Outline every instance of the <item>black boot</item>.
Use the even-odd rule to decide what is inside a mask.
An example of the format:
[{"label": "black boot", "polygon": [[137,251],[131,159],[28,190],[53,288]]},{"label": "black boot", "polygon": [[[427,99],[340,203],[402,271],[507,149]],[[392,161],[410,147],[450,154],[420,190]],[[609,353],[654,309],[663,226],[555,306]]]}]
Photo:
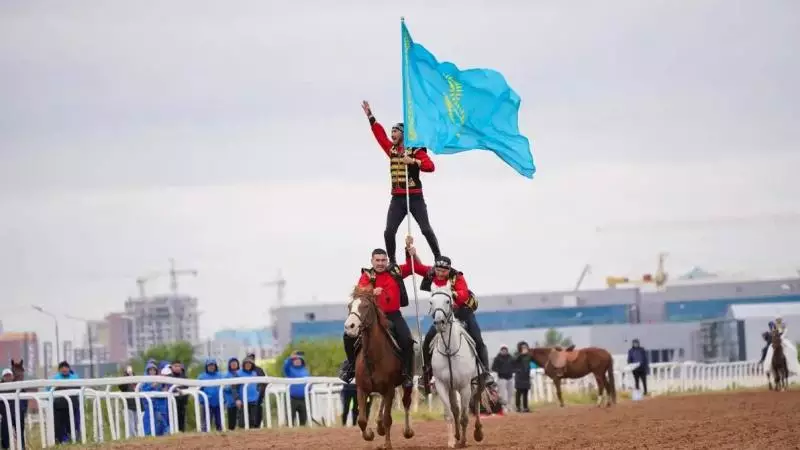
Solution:
[{"label": "black boot", "polygon": [[413,388],[414,362],[413,344],[408,345],[413,347],[411,349],[407,349],[403,352],[404,354],[404,378],[402,386],[405,388]]},{"label": "black boot", "polygon": [[422,389],[425,395],[430,395],[430,386],[432,377],[432,373],[431,362],[432,356],[430,352],[430,346],[431,342],[427,337],[423,342],[422,350],[423,354],[423,373],[419,380],[419,385],[418,387]]},{"label": "black boot", "polygon": [[488,356],[488,352],[486,346],[482,345],[478,350],[480,362],[483,367],[482,374],[484,384],[487,388],[491,389],[495,389],[495,382],[493,378],[489,369]]},{"label": "black boot", "polygon": [[355,345],[356,339],[344,334],[343,339],[345,352],[347,359],[347,364],[343,365],[339,374],[339,378],[346,383],[350,383],[355,375]]}]

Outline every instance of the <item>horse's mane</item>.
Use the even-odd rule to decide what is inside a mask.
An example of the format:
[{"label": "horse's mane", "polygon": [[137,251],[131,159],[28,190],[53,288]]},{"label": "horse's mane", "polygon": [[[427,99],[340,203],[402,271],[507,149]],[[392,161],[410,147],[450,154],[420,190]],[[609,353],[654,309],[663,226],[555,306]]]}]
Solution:
[{"label": "horse's mane", "polygon": [[355,286],[351,294],[351,300],[360,300],[369,302],[372,305],[376,315],[376,319],[379,324],[385,328],[388,328],[388,320],[377,304],[377,298],[370,287]]}]

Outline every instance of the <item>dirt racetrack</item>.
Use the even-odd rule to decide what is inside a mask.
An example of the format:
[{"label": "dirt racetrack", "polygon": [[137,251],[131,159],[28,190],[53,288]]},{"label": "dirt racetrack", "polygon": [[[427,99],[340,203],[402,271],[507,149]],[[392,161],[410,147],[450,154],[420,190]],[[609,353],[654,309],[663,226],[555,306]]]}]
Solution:
[{"label": "dirt racetrack", "polygon": [[[563,409],[551,407],[543,408],[531,413],[484,419],[485,438],[481,444],[472,439],[473,416],[470,421],[468,447],[500,449],[623,449],[637,448],[660,449],[738,449],[800,448],[800,391],[776,392],[755,392],[650,398],[640,402],[623,402],[610,409],[600,409],[593,406],[569,405]],[[326,449],[374,449],[383,444],[383,437],[378,436],[371,442],[363,441],[357,428],[315,428],[309,429],[260,430],[212,435],[192,435],[159,438],[114,445],[118,449],[170,448],[181,449],[290,449],[301,450]],[[409,440],[402,438],[402,422],[395,421],[393,428],[393,447],[407,449],[446,448],[445,425],[443,421],[416,422],[413,426],[416,436]]]}]

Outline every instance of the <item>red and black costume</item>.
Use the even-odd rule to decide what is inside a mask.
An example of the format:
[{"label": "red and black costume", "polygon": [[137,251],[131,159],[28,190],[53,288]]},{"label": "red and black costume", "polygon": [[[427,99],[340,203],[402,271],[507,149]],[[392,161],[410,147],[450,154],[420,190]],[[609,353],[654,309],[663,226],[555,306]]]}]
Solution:
[{"label": "red and black costume", "polygon": [[[396,262],[396,236],[398,228],[407,214],[406,194],[408,194],[409,207],[411,214],[417,222],[435,257],[440,257],[439,243],[430,224],[422,189],[421,172],[433,172],[435,167],[425,148],[412,148],[406,149],[402,144],[394,145],[387,135],[385,130],[372,115],[368,115],[372,131],[378,143],[390,160],[391,200],[387,215],[386,227],[384,233],[385,245],[390,261]],[[409,156],[415,159],[415,163],[407,165],[403,160],[403,156]],[[403,132],[403,124],[397,124],[393,128]],[[408,179],[406,179],[406,166],[408,171]]]},{"label": "red and black costume", "polygon": [[[423,277],[420,287],[421,290],[430,292],[433,285],[443,287],[449,285],[454,306],[453,313],[454,317],[462,322],[475,343],[478,357],[483,366],[484,380],[487,386],[493,386],[494,382],[489,372],[488,350],[482,338],[482,334],[474,313],[477,304],[473,294],[470,290],[463,274],[452,267],[450,258],[443,256],[436,258],[433,268],[421,263],[418,258],[415,260],[414,271]],[[437,332],[432,324],[424,339],[422,349],[425,372],[425,376],[423,380],[426,384],[423,386],[427,393],[427,382],[430,377],[430,371],[432,355],[430,351],[431,342]],[[448,275],[442,279],[436,277],[435,268],[448,270]]]},{"label": "red and black costume", "polygon": [[[407,260],[405,264],[399,265],[393,263],[385,270],[379,272],[372,268],[363,269],[357,285],[362,288],[382,288],[382,293],[375,298],[378,306],[392,324],[393,333],[402,353],[405,380],[404,385],[409,387],[413,386],[414,363],[413,340],[409,327],[400,310],[409,304],[408,295],[403,280],[412,274],[408,253],[406,253]],[[345,351],[349,365],[343,368],[339,378],[348,383],[354,377],[354,372],[357,338],[351,338],[345,332],[343,336]],[[383,253],[383,250],[377,249],[374,253]]]}]

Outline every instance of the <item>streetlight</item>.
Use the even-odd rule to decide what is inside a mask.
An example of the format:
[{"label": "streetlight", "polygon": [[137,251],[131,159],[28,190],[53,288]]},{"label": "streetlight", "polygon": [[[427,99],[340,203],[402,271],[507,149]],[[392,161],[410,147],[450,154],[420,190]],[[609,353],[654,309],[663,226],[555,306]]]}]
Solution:
[{"label": "streetlight", "polygon": [[85,322],[86,326],[87,337],[89,350],[90,378],[95,378],[94,362],[93,357],[93,342],[91,328],[91,321],[86,319],[68,315],[65,314],[64,317],[73,320]]},{"label": "streetlight", "polygon": [[39,306],[31,305],[33,309],[54,319],[55,327],[56,351],[56,357],[57,363],[61,363],[60,352],[61,348],[60,343],[59,333],[58,320],[57,316],[45,310]]}]

